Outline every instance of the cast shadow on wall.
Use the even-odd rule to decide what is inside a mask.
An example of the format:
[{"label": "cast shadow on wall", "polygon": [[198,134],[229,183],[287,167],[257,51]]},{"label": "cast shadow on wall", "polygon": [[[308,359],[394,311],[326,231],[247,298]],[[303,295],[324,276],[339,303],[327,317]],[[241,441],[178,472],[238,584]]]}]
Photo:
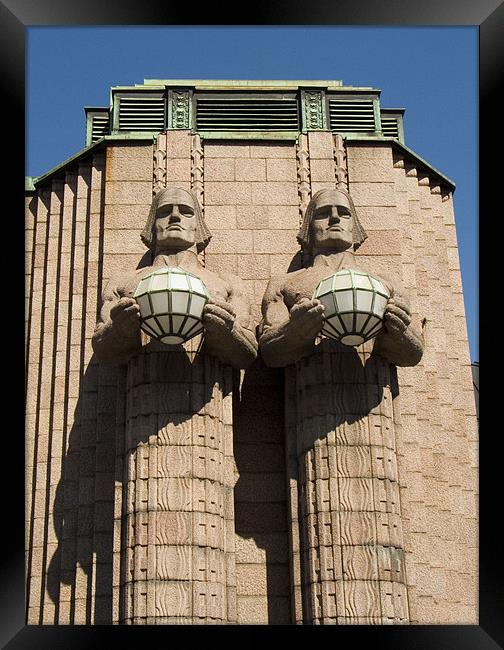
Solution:
[{"label": "cast shadow on wall", "polygon": [[[129,457],[139,444],[148,442],[150,436],[169,425],[180,425],[211,401],[214,385],[203,382],[203,378],[211,372],[209,360],[197,353],[192,363],[182,348],[169,354],[157,354],[159,346],[149,344],[147,354],[141,356],[148,362],[131,368],[128,380],[126,366],[115,367],[99,365],[94,354],[82,377],[73,426],[70,430],[61,478],[56,487],[53,516],[57,545],[45,577],[47,591],[55,606],[54,622],[113,624],[118,612],[122,620],[123,609],[117,587],[113,586],[114,564],[114,545],[118,545],[118,536],[114,534],[114,506],[117,497],[116,484],[121,488]],[[134,413],[126,436],[125,411],[127,392]],[[126,568],[123,564],[120,569],[121,581],[125,576]],[[156,378],[155,385],[150,384],[151,376]],[[192,382],[197,389],[187,390]]]},{"label": "cast shadow on wall", "polygon": [[[235,485],[235,510],[237,541],[238,578],[243,580],[242,589],[247,589],[247,575],[251,589],[244,599],[244,609],[250,596],[251,607],[257,606],[266,615],[269,624],[292,624],[289,555],[289,510],[287,488],[290,481],[298,479],[296,464],[287,461],[286,450],[285,391],[290,389],[283,368],[267,368],[260,357],[245,371],[240,391],[234,392],[234,450],[238,479]],[[311,376],[315,381],[307,388],[310,393],[304,417],[316,420],[316,426],[308,428],[309,434],[303,441],[305,451],[337,427],[354,425],[363,419],[381,403],[384,392],[377,375],[383,362],[372,355],[364,362],[356,350],[324,338],[316,349],[321,362],[329,356],[333,365],[333,376],[338,383],[336,387],[341,412],[327,417],[328,393],[332,386],[325,381],[323,374]],[[265,578],[262,593],[254,592],[253,585]]]}]

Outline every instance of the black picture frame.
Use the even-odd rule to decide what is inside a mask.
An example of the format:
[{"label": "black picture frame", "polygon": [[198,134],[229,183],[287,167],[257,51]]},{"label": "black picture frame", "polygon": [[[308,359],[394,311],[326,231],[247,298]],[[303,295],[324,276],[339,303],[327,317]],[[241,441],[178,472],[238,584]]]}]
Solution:
[{"label": "black picture frame", "polygon": [[[14,368],[21,366],[22,327],[12,328],[12,323],[3,337],[15,357],[12,363],[6,362],[8,375],[6,415],[11,414],[10,425],[4,424],[7,454],[4,458],[4,468],[13,469],[8,483],[4,482],[4,523],[3,532],[4,550],[0,558],[0,642],[10,650],[25,648],[88,648],[116,644],[174,643],[200,637],[208,643],[211,639],[235,642],[243,637],[253,642],[269,638],[271,626],[219,626],[183,627],[69,626],[25,626],[24,562],[24,402],[15,408],[10,399],[24,393],[24,376]],[[77,3],[60,0],[48,0],[38,3],[27,0],[4,0],[0,5],[2,33],[0,40],[0,63],[4,117],[3,141],[8,163],[3,171],[7,192],[13,199],[13,208],[3,216],[9,225],[9,237],[4,240],[13,255],[9,277],[24,278],[24,256],[18,252],[18,242],[23,241],[24,221],[17,188],[24,182],[24,154],[20,136],[24,131],[25,29],[30,26],[49,25],[242,25],[239,19],[228,6],[221,22],[215,5],[210,4],[187,15],[161,0],[139,3],[134,0],[93,0]],[[480,27],[480,197],[495,196],[497,167],[492,164],[491,154],[498,145],[495,127],[499,106],[496,101],[502,57],[502,43],[504,10],[500,0],[424,0],[420,3],[415,0],[342,0],[305,4],[281,1],[265,8],[257,7],[252,25],[356,25],[398,26],[471,25]],[[484,435],[480,450],[480,626],[390,626],[386,627],[346,626],[320,628],[293,627],[282,628],[281,633],[307,635],[298,640],[302,643],[323,633],[321,642],[361,644],[370,643],[375,647],[446,650],[485,649],[503,647],[502,563],[497,528],[499,523],[497,454],[492,449],[499,432],[496,426],[492,437]],[[22,314],[23,304],[21,299],[16,305]],[[480,417],[480,431],[486,419]],[[19,295],[23,296],[23,287],[19,285]]]}]

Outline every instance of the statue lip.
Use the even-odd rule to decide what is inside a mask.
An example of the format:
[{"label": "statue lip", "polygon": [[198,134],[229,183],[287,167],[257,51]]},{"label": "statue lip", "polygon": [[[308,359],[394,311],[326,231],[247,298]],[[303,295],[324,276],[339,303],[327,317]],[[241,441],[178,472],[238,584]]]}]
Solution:
[{"label": "statue lip", "polygon": [[328,227],[327,230],[340,231],[344,230],[341,227],[337,226],[331,226],[333,227]]}]

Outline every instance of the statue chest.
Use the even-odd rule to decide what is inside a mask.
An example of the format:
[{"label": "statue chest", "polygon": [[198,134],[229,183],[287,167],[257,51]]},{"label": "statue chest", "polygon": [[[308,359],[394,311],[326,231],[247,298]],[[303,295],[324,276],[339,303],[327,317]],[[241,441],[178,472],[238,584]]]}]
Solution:
[{"label": "statue chest", "polygon": [[[196,271],[192,269],[186,269],[201,279],[206,286],[212,298],[224,301],[228,300],[230,292],[229,283],[223,280],[215,274],[209,272],[204,269],[199,269]],[[121,284],[118,288],[118,292],[121,297],[124,296],[132,297],[138,285],[143,278],[159,268],[159,267],[148,266],[133,274],[126,276]]]},{"label": "statue chest", "polygon": [[284,301],[289,310],[297,303],[304,299],[312,299],[314,293],[317,286],[321,280],[331,274],[331,270],[324,268],[309,268],[304,270],[297,274],[293,274],[293,278],[288,278],[285,284],[282,292],[284,297]]}]

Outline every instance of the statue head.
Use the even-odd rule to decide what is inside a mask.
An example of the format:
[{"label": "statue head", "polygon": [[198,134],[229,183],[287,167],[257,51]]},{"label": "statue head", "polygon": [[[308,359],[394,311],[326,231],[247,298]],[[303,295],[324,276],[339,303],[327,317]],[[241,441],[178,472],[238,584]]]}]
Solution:
[{"label": "statue head", "polygon": [[160,251],[169,249],[184,250],[195,244],[198,252],[202,251],[210,241],[212,235],[204,222],[201,209],[195,193],[191,190],[179,188],[166,188],[161,190],[154,196],[146,225],[141,234],[141,239],[146,246],[156,251]]},{"label": "statue head", "polygon": [[297,238],[304,251],[311,254],[315,251],[327,251],[342,252],[351,248],[355,251],[363,242],[367,236],[359,221],[356,210],[350,195],[346,190],[338,189],[322,189],[313,196],[309,203],[300,229]]}]

